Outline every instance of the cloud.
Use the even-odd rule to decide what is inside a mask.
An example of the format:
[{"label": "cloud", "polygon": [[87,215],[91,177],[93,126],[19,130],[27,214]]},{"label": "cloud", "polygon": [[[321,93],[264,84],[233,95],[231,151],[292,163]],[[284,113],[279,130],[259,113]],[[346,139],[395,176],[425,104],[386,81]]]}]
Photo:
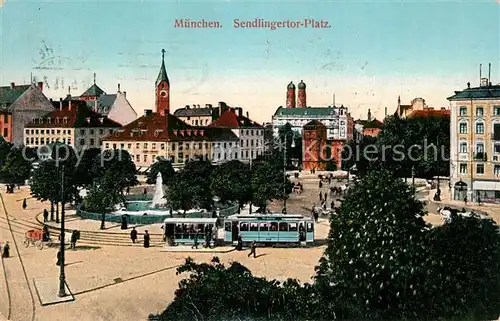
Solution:
[{"label": "cloud", "polygon": [[1,8],[6,0],[0,0],[0,8]]}]

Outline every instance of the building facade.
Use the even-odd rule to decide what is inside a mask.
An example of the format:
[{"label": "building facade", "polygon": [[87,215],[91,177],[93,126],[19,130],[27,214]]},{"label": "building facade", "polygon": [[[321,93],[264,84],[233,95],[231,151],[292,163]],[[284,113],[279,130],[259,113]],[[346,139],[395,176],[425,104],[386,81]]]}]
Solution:
[{"label": "building facade", "polygon": [[126,95],[126,91],[121,91],[120,84],[118,84],[117,94],[108,94],[101,89],[95,82],[95,73],[94,75],[94,84],[78,97],[72,97],[69,93],[66,100],[81,100],[86,102],[88,107],[92,109],[95,112],[105,116],[110,119],[122,125],[125,125],[137,119],[137,114],[127,99]]},{"label": "building facade", "polygon": [[38,84],[24,85],[16,85],[14,82],[7,86],[0,87],[0,134],[5,140],[10,142],[17,146],[21,146],[24,141],[24,127],[34,118],[42,116],[55,109],[43,93],[43,82],[36,83]]},{"label": "building facade", "polygon": [[[219,103],[218,108],[206,107],[212,112],[199,112],[202,108],[186,108],[176,111],[174,115],[170,113],[170,84],[165,67],[163,51],[161,68],[155,84],[155,105],[156,111],[146,109],[144,115],[104,139],[103,149],[117,149],[126,150],[131,156],[139,170],[148,168],[160,157],[170,160],[175,168],[183,167],[186,162],[192,159],[200,159],[211,160],[215,165],[231,160],[248,160],[257,156],[256,149],[257,143],[263,146],[263,129],[258,126],[261,126],[242,116],[242,109],[231,108],[224,103]],[[261,132],[259,136],[256,131],[257,127]],[[214,115],[221,115],[213,121]]]},{"label": "building facade", "polygon": [[490,203],[500,203],[500,85],[492,85],[487,78],[482,78],[479,87],[471,87],[469,82],[466,89],[459,91],[455,91],[454,95],[447,99],[451,102],[450,155],[450,182],[453,199],[462,201],[466,198],[470,201]]},{"label": "building facade", "polygon": [[24,145],[28,147],[38,147],[48,145],[54,143],[63,143],[74,148],[77,151],[93,148],[101,148],[103,138],[111,134],[119,129],[121,125],[103,115],[93,112],[87,105],[85,101],[75,100],[61,100],[58,102],[53,102],[55,109],[41,117],[34,117],[31,122],[26,125],[24,129]]},{"label": "building facade", "polygon": [[327,139],[327,128],[323,123],[317,120],[313,120],[304,126],[302,135],[303,143],[302,141],[303,146],[302,167],[303,170],[329,170],[329,164],[332,165],[337,169],[341,169],[341,154],[343,147],[343,141]]},{"label": "building facade", "polygon": [[[205,104],[205,107],[200,107],[200,105],[192,104],[194,105],[187,105],[183,108],[176,109],[173,115],[177,117],[186,123],[192,126],[207,126],[218,118],[223,113],[230,108],[225,102],[219,102],[217,106],[212,106],[212,104]],[[237,110],[241,109],[241,107],[235,107]]]}]

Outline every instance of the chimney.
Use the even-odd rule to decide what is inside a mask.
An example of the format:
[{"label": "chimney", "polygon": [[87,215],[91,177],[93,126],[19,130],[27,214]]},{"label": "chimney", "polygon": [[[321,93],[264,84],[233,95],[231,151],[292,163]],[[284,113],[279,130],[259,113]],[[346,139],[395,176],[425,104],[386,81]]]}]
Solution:
[{"label": "chimney", "polygon": [[15,83],[13,82],[11,82],[10,87],[11,85],[11,89],[13,89],[15,87]]},{"label": "chimney", "polygon": [[185,105],[185,109],[190,109],[190,105]]},{"label": "chimney", "polygon": [[194,105],[191,107],[196,108],[196,104],[192,104]]},{"label": "chimney", "polygon": [[38,82],[37,84],[41,91],[43,91],[43,87],[44,83],[42,82]]},{"label": "chimney", "polygon": [[240,107],[236,108],[238,109],[238,116],[240,116],[241,117],[243,113],[242,108]]},{"label": "chimney", "polygon": [[68,110],[68,111],[72,111],[71,110],[72,105],[71,107],[72,103],[70,99],[69,102],[68,107],[69,105]]},{"label": "chimney", "polygon": [[200,105],[198,103],[197,108],[200,108]]},{"label": "chimney", "polygon": [[120,84],[118,82],[118,91],[116,92],[120,93],[121,92],[120,88]]},{"label": "chimney", "polygon": [[126,99],[126,96],[127,92],[125,91],[124,90],[123,95]]},{"label": "chimney", "polygon": [[210,106],[210,104],[205,104],[205,108],[209,108]]},{"label": "chimney", "polygon": [[150,116],[152,114],[152,110],[150,109],[145,109],[144,112],[144,116]]},{"label": "chimney", "polygon": [[442,112],[443,111],[447,109],[445,107],[441,107]]},{"label": "chimney", "polygon": [[246,117],[249,118],[249,112],[247,111],[246,113]]},{"label": "chimney", "polygon": [[470,82],[467,83],[467,88],[471,89],[470,88]]},{"label": "chimney", "polygon": [[59,110],[62,111],[63,107],[63,100],[61,97],[60,100]]},{"label": "chimney", "polygon": [[49,100],[52,104],[53,100],[51,97]]}]

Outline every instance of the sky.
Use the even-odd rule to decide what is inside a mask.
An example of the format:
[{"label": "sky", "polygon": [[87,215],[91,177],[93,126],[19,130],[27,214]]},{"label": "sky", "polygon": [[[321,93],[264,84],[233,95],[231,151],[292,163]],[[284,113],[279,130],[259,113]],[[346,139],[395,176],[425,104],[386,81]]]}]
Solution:
[{"label": "sky", "polygon": [[[403,104],[409,104],[413,98],[422,97],[432,107],[449,107],[446,98],[465,88],[468,81],[474,86],[479,86],[479,64],[483,64],[482,76],[488,76],[488,63],[492,63],[491,76],[492,83],[500,83],[500,5],[497,0],[471,1],[288,1],[139,1],[135,0],[105,1],[39,0],[33,1],[0,0],[0,85],[28,83],[32,74],[37,80],[46,82],[44,93],[50,98],[65,97],[69,90],[72,95],[81,95],[92,83],[96,72],[96,82],[106,93],[116,93],[118,84],[140,116],[144,109],[154,109],[154,85],[161,62],[161,50],[166,49],[165,61],[171,86],[171,110],[194,104],[217,104],[220,100],[248,111],[251,118],[262,123],[270,120],[277,108],[286,104],[286,86],[291,80],[296,84],[302,80],[307,84],[307,105],[320,107],[334,104],[347,106],[354,118],[365,118],[369,108],[376,118],[383,118],[386,106],[390,114],[396,110],[398,94]],[[246,20],[263,19],[270,21],[315,19],[328,21],[331,28],[285,28],[273,30],[261,28],[233,28],[234,19]],[[175,19],[218,21],[223,27],[212,29],[174,28]]]}]

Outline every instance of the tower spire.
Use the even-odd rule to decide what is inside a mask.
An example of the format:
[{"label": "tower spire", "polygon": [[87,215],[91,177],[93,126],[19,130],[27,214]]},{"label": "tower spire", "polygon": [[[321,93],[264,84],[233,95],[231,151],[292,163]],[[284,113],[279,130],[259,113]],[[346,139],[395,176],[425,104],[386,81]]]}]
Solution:
[{"label": "tower spire", "polygon": [[96,83],[96,73],[94,73],[93,76],[93,82],[95,86]]},{"label": "tower spire", "polygon": [[169,80],[167,74],[165,65],[164,58],[166,52],[165,49],[162,49],[162,62],[159,74],[156,81],[155,85],[157,86],[163,81],[165,81],[169,86]]}]

